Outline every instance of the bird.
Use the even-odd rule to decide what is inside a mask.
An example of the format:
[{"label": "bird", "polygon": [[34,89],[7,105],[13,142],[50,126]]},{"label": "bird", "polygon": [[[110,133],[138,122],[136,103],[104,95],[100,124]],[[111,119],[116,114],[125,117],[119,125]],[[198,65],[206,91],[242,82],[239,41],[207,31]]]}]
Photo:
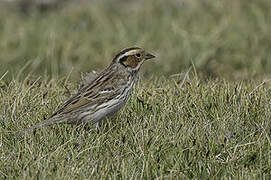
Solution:
[{"label": "bird", "polygon": [[47,119],[23,131],[23,134],[26,134],[32,130],[55,124],[63,124],[61,123],[71,124],[90,123],[94,126],[99,127],[99,123],[104,119],[110,117],[121,109],[126,103],[131,95],[132,92],[137,81],[138,73],[143,63],[147,60],[155,58],[155,56],[139,47],[131,47],[122,50],[115,56],[109,66],[99,73],[94,72],[89,74],[89,77],[84,78],[79,87],[78,92],[69,99],[54,113]]}]

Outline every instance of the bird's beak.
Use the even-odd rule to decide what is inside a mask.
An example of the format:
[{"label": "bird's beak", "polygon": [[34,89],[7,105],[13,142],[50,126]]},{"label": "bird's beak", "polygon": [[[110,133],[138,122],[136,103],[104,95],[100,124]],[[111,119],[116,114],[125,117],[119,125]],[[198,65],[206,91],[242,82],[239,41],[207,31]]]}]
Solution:
[{"label": "bird's beak", "polygon": [[145,56],[145,58],[146,60],[150,59],[155,58],[155,56],[149,53],[148,52]]}]

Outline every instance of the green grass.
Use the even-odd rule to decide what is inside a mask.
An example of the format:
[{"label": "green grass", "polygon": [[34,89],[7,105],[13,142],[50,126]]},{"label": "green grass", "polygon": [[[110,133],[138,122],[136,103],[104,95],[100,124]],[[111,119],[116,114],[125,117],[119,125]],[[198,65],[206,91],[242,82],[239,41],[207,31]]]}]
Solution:
[{"label": "green grass", "polygon": [[194,78],[190,80],[178,78],[167,78],[153,79],[136,88],[135,92],[126,107],[114,118],[101,126],[100,130],[87,129],[80,126],[76,128],[66,125],[46,127],[29,134],[22,140],[18,135],[19,131],[39,122],[50,115],[67,97],[67,87],[73,90],[73,85],[63,81],[41,81],[27,80],[21,83],[15,82],[2,86],[1,91],[1,112],[0,171],[1,177],[18,178],[34,178],[38,177],[63,179],[102,178],[143,179],[158,178],[223,178],[238,177],[242,179],[267,179],[271,177],[270,140],[271,125],[270,120],[271,113],[270,102],[271,95],[270,83],[262,84],[252,81],[248,82],[230,83],[220,80],[202,82]]},{"label": "green grass", "polygon": [[204,77],[223,77],[229,79],[248,79],[271,74],[271,41],[270,36],[271,32],[270,11],[271,4],[270,0],[259,0],[248,3],[242,0],[234,0],[224,1],[210,0],[198,1],[194,0],[184,1],[166,1],[161,0],[149,1],[135,1],[110,0],[108,1],[93,1],[89,3],[67,4],[62,8],[42,13],[38,11],[34,11],[28,15],[23,14],[19,11],[3,8],[0,12],[0,47],[1,51],[0,58],[0,75],[9,70],[7,78],[12,79],[19,70],[28,62],[27,72],[44,75],[57,78],[67,74],[73,69],[72,79],[77,79],[79,72],[102,68],[109,63],[113,56],[123,48],[135,45],[143,47],[157,55],[158,62],[154,64],[149,64],[144,67],[144,74],[167,75],[178,73],[194,64],[198,71]]},{"label": "green grass", "polygon": [[[214,0],[164,1],[160,0],[146,1],[119,1],[108,0],[65,4],[60,8],[42,12],[35,8],[28,14],[21,13],[16,6],[0,7],[0,179],[164,179],[271,179],[271,107],[270,103],[271,91],[270,77],[271,73],[271,45],[270,0],[251,1],[237,0],[220,1]],[[140,73],[141,80],[128,103],[115,117],[103,124],[99,130],[95,130],[90,127],[59,125],[45,127],[27,135],[23,138],[18,137],[21,131],[47,118],[65,101],[76,92],[77,83],[80,78],[80,72],[103,69],[120,49],[134,45],[141,46],[157,56],[156,60],[145,63]]]}]

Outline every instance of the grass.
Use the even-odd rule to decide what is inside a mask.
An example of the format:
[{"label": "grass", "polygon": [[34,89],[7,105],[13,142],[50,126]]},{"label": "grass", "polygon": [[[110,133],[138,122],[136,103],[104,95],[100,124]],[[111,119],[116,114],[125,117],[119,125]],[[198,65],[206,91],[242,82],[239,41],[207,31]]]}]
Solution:
[{"label": "grass", "polygon": [[205,78],[214,77],[221,77],[233,80],[256,78],[270,75],[271,63],[270,58],[271,54],[270,25],[271,12],[268,8],[271,4],[268,0],[254,1],[250,3],[240,0],[221,1],[211,0],[198,1],[194,0],[188,1],[175,1],[165,2],[161,0],[142,2],[111,1],[96,1],[74,4],[68,4],[62,8],[46,12],[34,11],[26,16],[19,11],[2,8],[0,13],[0,45],[1,51],[0,58],[1,64],[0,75],[4,73],[9,69],[9,73],[6,78],[12,79],[23,66],[28,63],[26,76],[31,73],[57,78],[69,73],[73,68],[72,79],[78,80],[79,72],[102,68],[109,63],[113,56],[121,49],[135,45],[143,47],[157,55],[158,63],[145,65],[143,73],[147,76],[151,74],[158,76],[179,73],[194,64],[200,74]]},{"label": "grass", "polygon": [[185,178],[219,178],[262,179],[271,177],[270,142],[271,125],[270,120],[270,83],[262,84],[255,82],[230,83],[223,80],[201,81],[196,78],[190,79],[169,78],[153,79],[148,83],[141,84],[143,88],[137,87],[134,94],[127,105],[113,120],[103,124],[100,130],[87,129],[80,126],[76,128],[66,125],[46,127],[28,135],[23,139],[18,136],[18,132],[40,121],[51,114],[67,97],[67,87],[72,89],[73,85],[61,80],[40,81],[30,80],[21,83],[13,82],[1,88],[1,147],[0,173],[3,178],[36,178],[79,179],[90,178],[101,179],[112,178],[116,179]]},{"label": "grass", "polygon": [[[267,0],[248,2],[240,0],[218,1],[214,0],[196,1],[130,1],[110,1],[70,3],[56,9],[42,12],[35,8],[28,14],[21,13],[16,6],[0,7],[0,179],[169,179],[271,179],[271,137],[270,76],[271,72],[270,49],[270,10],[271,2]],[[141,74],[142,78],[127,105],[111,120],[103,124],[99,130],[94,130],[90,127],[59,125],[42,128],[21,138],[17,135],[20,131],[47,118],[66,100],[75,92],[80,73],[104,68],[119,50],[132,45],[142,46],[157,56],[156,61],[150,61],[144,64]]]}]

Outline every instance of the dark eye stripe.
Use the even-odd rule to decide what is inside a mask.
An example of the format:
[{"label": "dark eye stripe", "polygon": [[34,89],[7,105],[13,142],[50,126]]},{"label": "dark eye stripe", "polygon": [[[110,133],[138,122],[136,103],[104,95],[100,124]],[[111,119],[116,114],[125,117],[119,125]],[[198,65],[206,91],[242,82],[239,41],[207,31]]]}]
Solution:
[{"label": "dark eye stripe", "polygon": [[123,50],[117,54],[114,58],[113,62],[116,62],[119,57],[125,54],[125,53],[130,51],[133,50],[142,49],[138,47],[130,47],[132,48],[128,48]]},{"label": "dark eye stripe", "polygon": [[123,62],[127,60],[128,56],[126,56],[122,57],[119,61],[120,63],[126,67],[126,66]]}]

